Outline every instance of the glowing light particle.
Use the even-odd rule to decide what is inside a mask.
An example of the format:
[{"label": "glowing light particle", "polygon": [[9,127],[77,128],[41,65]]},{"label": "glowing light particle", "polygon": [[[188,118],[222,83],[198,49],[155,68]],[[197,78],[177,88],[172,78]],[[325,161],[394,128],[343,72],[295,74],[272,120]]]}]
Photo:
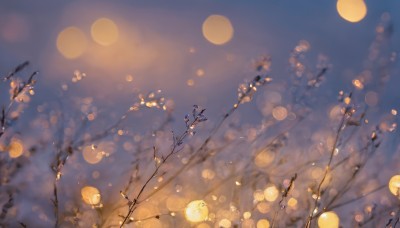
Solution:
[{"label": "glowing light particle", "polygon": [[295,209],[297,205],[298,201],[294,198],[290,198],[288,201],[288,206],[292,208],[293,209]]},{"label": "glowing light particle", "polygon": [[243,213],[243,218],[246,219],[250,219],[251,217],[251,212],[247,211]]},{"label": "glowing light particle", "polygon": [[257,223],[256,227],[259,228],[270,228],[270,222],[266,219],[260,219]]},{"label": "glowing light particle", "polygon": [[267,187],[264,191],[264,195],[266,200],[270,202],[272,202],[276,200],[278,198],[279,194],[279,190],[274,186],[269,186],[271,187]]},{"label": "glowing light particle", "polygon": [[332,211],[328,211],[330,212],[325,212],[320,215],[318,219],[318,226],[321,228],[338,228],[339,226],[339,219],[338,215],[334,212]]},{"label": "glowing light particle", "polygon": [[354,23],[358,22],[365,18],[365,17],[367,13],[367,7],[364,1],[365,0],[338,0],[336,5],[337,9],[338,12],[341,17],[347,21]]},{"label": "glowing light particle", "polygon": [[272,163],[275,157],[275,155],[269,151],[268,150],[264,150],[260,152],[255,156],[254,161],[257,167],[261,167],[259,168],[265,167]]},{"label": "glowing light particle", "polygon": [[81,195],[84,202],[89,205],[95,205],[99,204],[101,200],[101,196],[99,191],[97,188],[90,186],[86,186],[81,189]]},{"label": "glowing light particle", "polygon": [[107,18],[99,18],[92,24],[91,29],[91,35],[94,41],[99,44],[103,46],[107,46],[111,45],[117,41],[119,36],[119,31],[117,25],[111,20]]},{"label": "glowing light particle", "polygon": [[87,45],[87,40],[85,34],[79,29],[75,27],[68,27],[59,33],[57,38],[56,45],[58,50],[65,58],[69,59],[73,59],[77,58],[83,54],[86,49]]},{"label": "glowing light particle", "polygon": [[259,202],[264,200],[265,198],[264,194],[262,190],[256,190],[253,194],[253,196],[254,200],[259,201]]},{"label": "glowing light particle", "polygon": [[392,177],[389,182],[388,186],[391,193],[396,196],[400,198],[400,175],[396,175]]},{"label": "glowing light particle", "polygon": [[98,163],[102,160],[103,156],[103,155],[97,148],[93,148],[90,146],[86,146],[83,150],[82,154],[85,161],[90,164],[94,164]]},{"label": "glowing light particle", "polygon": [[188,81],[187,79],[187,85],[190,86],[194,86],[195,83],[193,79],[189,79]]},{"label": "glowing light particle", "polygon": [[224,228],[230,228],[232,225],[231,221],[227,219],[222,219],[219,223],[219,227]]},{"label": "glowing light particle", "polygon": [[185,216],[188,221],[193,222],[200,222],[205,221],[208,217],[208,212],[209,214],[208,208],[206,204],[203,200],[194,200],[196,201],[192,201],[186,206],[185,211]]},{"label": "glowing light particle", "polygon": [[126,75],[125,80],[128,82],[132,82],[133,80],[133,76],[131,75]]},{"label": "glowing light particle", "polygon": [[196,75],[199,77],[203,77],[205,75],[205,71],[202,69],[200,68],[196,70]]},{"label": "glowing light particle", "polygon": [[204,22],[202,26],[202,31],[205,38],[211,43],[217,45],[221,45],[225,44],[231,40],[233,36],[234,32],[233,26],[232,25],[230,21],[227,17],[220,15],[210,15]]},{"label": "glowing light particle", "polygon": [[275,119],[279,121],[281,121],[285,119],[286,119],[288,113],[286,108],[282,106],[278,106],[276,107],[272,110],[272,114]]},{"label": "glowing light particle", "polygon": [[12,140],[9,146],[8,152],[9,150],[9,156],[12,158],[16,158],[22,155],[24,149],[21,141],[19,140]]}]

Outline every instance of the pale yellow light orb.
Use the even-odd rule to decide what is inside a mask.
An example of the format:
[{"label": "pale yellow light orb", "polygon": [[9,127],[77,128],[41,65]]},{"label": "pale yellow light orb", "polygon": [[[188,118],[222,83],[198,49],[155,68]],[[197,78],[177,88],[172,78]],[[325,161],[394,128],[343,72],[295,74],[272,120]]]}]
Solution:
[{"label": "pale yellow light orb", "polygon": [[273,161],[275,157],[275,154],[271,152],[267,149],[264,149],[255,156],[254,161],[256,166],[262,168],[267,166],[271,164]]},{"label": "pale yellow light orb", "polygon": [[232,25],[230,21],[227,17],[220,15],[210,15],[203,23],[202,28],[203,36],[210,42],[216,45],[222,45],[228,42],[232,39],[234,32],[233,26]]},{"label": "pale yellow light orb", "polygon": [[289,207],[292,207],[290,208],[295,209],[297,205],[298,202],[297,199],[296,199],[292,197],[288,200],[288,203],[287,203]]},{"label": "pale yellow light orb", "polygon": [[261,190],[256,190],[253,194],[253,196],[254,200],[259,201],[259,202],[264,200],[265,199],[264,192]]},{"label": "pale yellow light orb", "polygon": [[337,10],[340,16],[344,19],[350,22],[355,23],[360,21],[366,16],[367,12],[367,7],[364,1],[365,0],[338,0],[337,3]]},{"label": "pale yellow light orb", "polygon": [[24,148],[22,142],[19,140],[12,140],[10,144],[8,149],[9,155],[12,158],[16,158],[22,155],[23,153]]},{"label": "pale yellow light orb", "polygon": [[99,18],[92,24],[91,29],[91,35],[94,41],[99,44],[103,46],[107,46],[111,45],[117,41],[119,36],[119,31],[117,25],[111,20],[107,18]]},{"label": "pale yellow light orb", "polygon": [[339,219],[338,215],[334,212],[332,211],[328,211],[330,212],[325,212],[320,215],[318,219],[318,226],[321,228],[338,228],[339,226]]},{"label": "pale yellow light orb", "polygon": [[232,225],[231,221],[227,219],[222,219],[221,221],[220,219],[219,226],[221,228],[230,228]]},{"label": "pale yellow light orb", "polygon": [[64,57],[68,59],[72,59],[77,58],[83,54],[86,49],[87,45],[87,40],[85,35],[79,28],[73,27],[68,27],[59,33],[57,38],[56,45],[58,50]]},{"label": "pale yellow light orb", "polygon": [[97,188],[90,186],[86,186],[81,189],[81,194],[83,201],[87,204],[91,205],[95,205],[99,204],[101,200],[101,196],[99,191]]},{"label": "pale yellow light orb", "polygon": [[279,121],[281,121],[285,119],[286,119],[286,118],[288,114],[287,109],[285,107],[281,106],[279,106],[275,107],[272,111],[272,114],[275,119]]},{"label": "pale yellow light orb", "polygon": [[193,222],[201,222],[207,220],[209,211],[208,210],[207,204],[202,200],[194,200],[196,201],[192,201],[186,206],[185,211],[185,216],[188,221]]},{"label": "pale yellow light orb", "polygon": [[257,228],[270,228],[270,222],[266,219],[260,219],[257,223]]},{"label": "pale yellow light orb", "polygon": [[270,202],[272,202],[276,200],[278,198],[279,194],[279,190],[274,186],[269,186],[271,187],[267,187],[264,191],[264,195],[266,200]]},{"label": "pale yellow light orb", "polygon": [[400,197],[400,175],[396,175],[392,177],[389,182],[388,186],[391,193],[396,196]]},{"label": "pale yellow light orb", "polygon": [[82,154],[85,161],[90,164],[94,164],[98,163],[102,160],[103,156],[103,155],[98,149],[94,148],[91,146],[86,146],[83,150]]}]

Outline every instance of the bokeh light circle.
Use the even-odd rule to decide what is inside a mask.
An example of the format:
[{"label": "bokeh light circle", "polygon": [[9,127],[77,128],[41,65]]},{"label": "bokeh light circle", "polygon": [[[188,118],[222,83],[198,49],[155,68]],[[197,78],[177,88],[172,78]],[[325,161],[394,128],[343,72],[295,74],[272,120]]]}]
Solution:
[{"label": "bokeh light circle", "polygon": [[361,21],[366,16],[367,12],[367,7],[364,1],[365,0],[338,0],[337,3],[337,10],[340,16],[347,21],[354,23]]},{"label": "bokeh light circle", "polygon": [[87,40],[85,35],[79,28],[71,26],[66,28],[59,33],[57,38],[56,45],[58,50],[65,58],[69,59],[73,59],[77,58],[83,54],[86,49],[87,45]]},{"label": "bokeh light circle", "polygon": [[207,40],[213,44],[217,45],[221,45],[225,44],[231,40],[233,36],[234,32],[233,26],[232,25],[230,21],[227,17],[220,15],[210,15],[204,22],[202,26],[202,29],[203,35]]},{"label": "bokeh light circle", "polygon": [[111,20],[107,18],[99,18],[92,24],[91,29],[91,35],[94,41],[99,44],[103,46],[107,46],[111,45],[117,41],[119,36],[119,31],[117,25]]}]

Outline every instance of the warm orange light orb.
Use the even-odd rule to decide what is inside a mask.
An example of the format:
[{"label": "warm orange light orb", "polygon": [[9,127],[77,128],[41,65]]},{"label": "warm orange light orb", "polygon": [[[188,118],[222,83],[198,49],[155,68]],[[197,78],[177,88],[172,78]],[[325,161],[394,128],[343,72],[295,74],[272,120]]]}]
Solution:
[{"label": "warm orange light orb", "polygon": [[86,186],[81,189],[81,195],[84,202],[89,205],[95,205],[99,204],[101,200],[101,196],[99,191],[97,188],[90,186]]},{"label": "warm orange light orb", "polygon": [[230,21],[227,17],[220,15],[211,15],[203,22],[202,29],[203,34],[206,39],[210,42],[216,45],[222,45],[228,42],[232,39],[234,31],[233,27]]},{"label": "warm orange light orb", "polygon": [[87,45],[87,40],[85,35],[79,28],[73,27],[68,27],[59,33],[57,38],[56,45],[58,50],[65,58],[69,59],[73,59],[77,58],[83,54],[86,49]]},{"label": "warm orange light orb", "polygon": [[24,148],[22,142],[19,140],[14,140],[16,139],[12,140],[9,146],[8,152],[9,150],[9,156],[12,158],[16,158],[22,155],[23,153]]},{"label": "warm orange light orb", "polygon": [[119,31],[117,25],[111,20],[107,18],[99,18],[92,24],[91,29],[91,35],[94,41],[99,44],[103,46],[107,46],[111,45],[116,42],[119,36]]},{"label": "warm orange light orb", "polygon": [[267,166],[271,164],[273,161],[275,157],[275,154],[274,154],[267,149],[264,149],[255,156],[254,161],[255,165],[258,167],[262,168]]},{"label": "warm orange light orb", "polygon": [[256,227],[259,228],[270,228],[270,222],[266,219],[261,219],[257,222]]},{"label": "warm orange light orb", "polygon": [[337,3],[337,10],[340,16],[344,19],[350,22],[355,23],[361,21],[366,16],[367,12],[367,7],[364,1],[365,0],[338,0]]},{"label": "warm orange light orb", "polygon": [[320,215],[318,219],[318,226],[321,228],[338,228],[339,226],[339,219],[338,215],[334,212],[332,211],[328,211],[330,212],[325,212]]},{"label": "warm orange light orb", "polygon": [[400,198],[400,175],[396,175],[392,177],[389,182],[388,186],[391,193],[396,196]]},{"label": "warm orange light orb", "polygon": [[206,204],[203,200],[196,200],[190,202],[185,209],[185,216],[188,221],[193,222],[201,222],[207,220],[209,211],[208,212],[208,208]]}]

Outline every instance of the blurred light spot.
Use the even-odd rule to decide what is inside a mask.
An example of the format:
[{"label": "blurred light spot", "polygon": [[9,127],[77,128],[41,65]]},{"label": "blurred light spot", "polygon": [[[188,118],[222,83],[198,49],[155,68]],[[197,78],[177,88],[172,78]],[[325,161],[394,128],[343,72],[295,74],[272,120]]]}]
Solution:
[{"label": "blurred light spot", "polygon": [[13,139],[10,144],[9,147],[9,156],[12,158],[16,158],[22,155],[24,149],[21,141],[16,139]]},{"label": "blurred light spot", "polygon": [[271,208],[270,204],[269,204],[265,202],[261,202],[257,204],[257,209],[260,213],[265,214],[267,214],[271,209]]},{"label": "blurred light spot", "polygon": [[203,200],[196,200],[190,202],[185,209],[185,216],[188,221],[193,222],[200,222],[205,221],[208,217],[208,212],[209,214],[208,208],[206,204]]},{"label": "blurred light spot", "polygon": [[57,39],[56,43],[58,51],[66,58],[69,59],[73,59],[78,57],[82,55],[86,49],[87,45],[87,40],[83,32],[79,29],[75,27],[68,27],[59,33]]},{"label": "blurred light spot", "polygon": [[281,121],[285,119],[286,119],[287,115],[287,109],[285,107],[281,106],[279,106],[275,107],[272,111],[272,114],[275,119],[279,121]]},{"label": "blurred light spot", "polygon": [[363,222],[364,218],[364,217],[361,213],[357,213],[354,218],[356,222],[360,223]]},{"label": "blurred light spot", "polygon": [[232,39],[234,31],[233,27],[230,21],[227,17],[220,15],[210,15],[204,22],[202,26],[202,31],[205,38],[210,42],[216,45],[222,45],[228,42]]},{"label": "blurred light spot", "polygon": [[267,187],[264,191],[264,195],[266,200],[270,202],[271,202],[275,201],[278,197],[279,196],[279,192],[277,188],[274,186],[269,186],[271,187]]},{"label": "blurred light spot", "polygon": [[90,186],[86,186],[81,189],[81,194],[83,201],[87,204],[92,205],[96,205],[100,203],[101,197],[99,190],[97,188]]},{"label": "blurred light spot", "polygon": [[337,10],[340,16],[344,19],[350,22],[355,23],[360,21],[366,16],[367,12],[367,7],[364,1],[365,0],[338,0],[337,3]]},{"label": "blurred light spot", "polygon": [[259,202],[264,200],[265,199],[264,192],[261,190],[257,190],[253,193],[253,197],[255,201],[259,201]]},{"label": "blurred light spot", "polygon": [[219,227],[222,228],[230,228],[232,225],[231,221],[227,219],[222,219],[219,223]]},{"label": "blurred light spot", "polygon": [[193,79],[189,79],[188,81],[187,79],[187,85],[190,86],[194,86],[194,84],[195,84]]},{"label": "blurred light spot", "polygon": [[133,80],[133,76],[131,75],[126,75],[125,80],[128,82],[132,82]]},{"label": "blurred light spot", "polygon": [[339,218],[335,212],[331,211],[327,212],[325,212],[320,215],[318,219],[318,226],[321,228],[338,228],[339,226]]},{"label": "blurred light spot", "polygon": [[206,72],[202,69],[200,68],[196,70],[196,75],[199,77],[203,77],[205,73]]},{"label": "blurred light spot", "polygon": [[266,219],[260,219],[257,223],[257,228],[269,228],[270,226],[270,222]]},{"label": "blurred light spot", "polygon": [[295,209],[297,205],[298,202],[295,198],[291,197],[288,201],[288,206],[292,208],[293,209]]},{"label": "blurred light spot", "polygon": [[84,160],[88,163],[90,164],[94,164],[99,163],[102,159],[103,158],[103,154],[96,148],[92,148],[91,146],[86,146],[82,152]]},{"label": "blurred light spot", "polygon": [[400,198],[400,175],[396,175],[392,177],[389,182],[388,186],[391,193],[396,196]]},{"label": "blurred light spot", "polygon": [[112,153],[115,151],[115,146],[113,142],[111,141],[103,141],[105,142],[101,142],[97,145],[92,145],[86,146],[83,150],[82,154],[85,161],[90,164],[96,164],[100,162],[101,161],[103,157],[107,157]]},{"label": "blurred light spot", "polygon": [[93,171],[92,174],[93,179],[98,179],[100,176],[100,172],[98,171]]},{"label": "blurred light spot", "polygon": [[343,100],[346,105],[349,105],[351,102],[351,98],[349,97],[345,97],[344,100]]},{"label": "blurred light spot", "polygon": [[254,161],[257,167],[261,167],[260,168],[268,166],[274,159],[275,157],[275,155],[268,150],[264,150],[260,152],[255,156]]},{"label": "blurred light spot", "polygon": [[196,49],[194,47],[190,47],[189,49],[189,53],[193,54],[196,53]]},{"label": "blurred light spot", "polygon": [[103,46],[108,46],[116,42],[119,36],[119,33],[117,25],[111,20],[107,18],[101,18],[99,19],[98,19],[92,24],[91,29],[91,35],[94,41],[99,44]]},{"label": "blurred light spot", "polygon": [[354,79],[352,82],[352,83],[356,88],[360,90],[364,88],[364,86],[361,80],[357,79]]},{"label": "blurred light spot", "polygon": [[373,106],[377,105],[378,101],[379,100],[378,95],[377,93],[373,91],[368,91],[370,92],[367,92],[365,96],[365,100],[366,104],[370,105],[368,106]]},{"label": "blurred light spot", "polygon": [[246,219],[250,219],[251,217],[251,212],[247,211],[243,213],[243,218]]},{"label": "blurred light spot", "polygon": [[202,172],[202,177],[205,179],[212,180],[215,176],[215,172],[212,170],[208,169],[204,169]]}]

